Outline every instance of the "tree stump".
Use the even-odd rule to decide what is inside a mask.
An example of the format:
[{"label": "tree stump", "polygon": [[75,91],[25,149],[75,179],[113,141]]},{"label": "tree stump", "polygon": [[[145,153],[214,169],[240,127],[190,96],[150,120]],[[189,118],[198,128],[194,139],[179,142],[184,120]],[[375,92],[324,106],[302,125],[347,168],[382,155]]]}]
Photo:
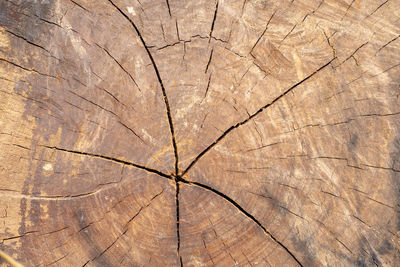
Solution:
[{"label": "tree stump", "polygon": [[400,260],[400,133],[400,1],[273,0],[56,0],[0,0],[0,249],[26,266],[397,266]]}]

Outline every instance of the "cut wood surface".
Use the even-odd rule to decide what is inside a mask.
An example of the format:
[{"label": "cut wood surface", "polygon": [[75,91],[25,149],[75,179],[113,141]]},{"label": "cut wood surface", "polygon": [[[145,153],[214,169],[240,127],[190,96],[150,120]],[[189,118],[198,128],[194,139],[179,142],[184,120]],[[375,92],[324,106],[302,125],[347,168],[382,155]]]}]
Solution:
[{"label": "cut wood surface", "polygon": [[[0,250],[26,266],[400,266],[400,0],[281,0],[12,0],[0,0]],[[4,260],[0,260],[0,266],[8,266]]]}]

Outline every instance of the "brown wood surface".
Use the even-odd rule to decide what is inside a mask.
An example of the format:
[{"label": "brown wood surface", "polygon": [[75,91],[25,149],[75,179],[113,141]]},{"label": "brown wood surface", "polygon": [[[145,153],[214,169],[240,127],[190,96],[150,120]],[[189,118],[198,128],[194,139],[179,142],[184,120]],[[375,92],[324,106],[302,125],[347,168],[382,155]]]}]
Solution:
[{"label": "brown wood surface", "polygon": [[0,0],[0,250],[27,266],[400,266],[400,0],[394,0],[216,0]]}]

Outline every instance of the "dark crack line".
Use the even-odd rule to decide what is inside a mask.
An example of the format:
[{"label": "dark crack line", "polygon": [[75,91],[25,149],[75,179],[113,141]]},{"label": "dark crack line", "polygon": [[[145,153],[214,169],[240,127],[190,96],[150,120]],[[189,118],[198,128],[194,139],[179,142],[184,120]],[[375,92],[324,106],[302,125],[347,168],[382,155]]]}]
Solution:
[{"label": "dark crack line", "polygon": [[292,33],[295,28],[296,28],[297,24],[295,24],[292,29],[288,32],[282,40],[279,46],[277,47],[280,48],[288,36]]},{"label": "dark crack line", "polygon": [[166,4],[168,9],[169,16],[172,17],[170,7],[169,0],[166,0]]},{"label": "dark crack line", "polygon": [[66,226],[60,229],[55,230],[45,233],[38,235],[41,236],[50,235],[61,231],[65,230],[69,228],[69,226]]},{"label": "dark crack line", "polygon": [[[117,114],[110,110],[105,108],[98,104],[82,96],[81,96],[73,91],[68,89],[68,93],[69,92],[79,98],[105,111],[109,113],[118,118],[120,117]],[[74,105],[66,101],[64,102],[66,102],[72,105]],[[87,86],[83,84],[85,88]]]},{"label": "dark crack line", "polygon": [[204,95],[203,99],[206,98],[207,94],[208,93],[211,80],[212,74],[210,74],[209,77],[206,89]]},{"label": "dark crack line", "polygon": [[175,20],[176,32],[178,40],[181,41],[179,31],[178,22],[179,21]]},{"label": "dark crack line", "polygon": [[210,53],[210,56],[207,64],[205,69],[205,73],[207,73],[208,69],[212,59],[213,53],[213,48]]},{"label": "dark crack line", "polygon": [[208,37],[202,36],[198,34],[194,35],[192,35],[189,40],[185,40],[181,39],[176,42],[159,47],[158,48],[154,46],[148,47],[150,48],[158,50],[156,51],[162,50],[166,48],[172,47],[178,45],[178,44],[182,44],[185,45],[187,43],[193,42],[191,41],[196,38],[204,39],[208,39]]},{"label": "dark crack line", "polygon": [[380,48],[378,50],[376,53],[377,54],[383,49],[390,44],[395,41],[399,38],[400,38],[400,35],[397,36],[385,44]]},{"label": "dark crack line", "polygon": [[120,235],[118,235],[116,239],[108,246],[96,256],[85,263],[82,267],[87,265],[89,262],[93,262],[95,261],[108,251],[119,239],[125,235],[128,230],[129,229],[125,229]]},{"label": "dark crack line", "polygon": [[249,219],[258,225],[264,232],[267,235],[277,244],[282,248],[301,266],[303,266],[301,263],[291,251],[284,245],[269,231],[252,215],[231,198],[223,193],[207,185],[201,183],[189,181],[179,177],[176,179],[180,182],[194,186],[200,187],[221,197],[237,208],[237,209]]},{"label": "dark crack line", "polygon": [[22,36],[8,30],[5,31],[7,32],[18,38],[23,40],[29,44],[33,46],[37,47],[45,51],[49,54],[52,54],[49,51],[49,50],[42,46],[32,42],[26,38]]},{"label": "dark crack line", "polygon": [[344,15],[341,20],[345,19],[344,18],[344,16],[345,18],[349,10],[352,6],[355,1],[356,0],[352,0],[352,1],[348,6],[346,10]]},{"label": "dark crack line", "polygon": [[155,169],[154,169],[134,163],[113,157],[94,153],[72,150],[61,148],[55,146],[51,146],[43,145],[43,147],[56,150],[74,154],[88,156],[102,159],[107,160],[126,165],[136,167],[136,168],[144,170],[148,172],[156,174],[163,177],[171,180],[172,178],[171,176],[164,173]]},{"label": "dark crack line", "polygon": [[96,43],[97,46],[101,49],[108,54],[109,57],[113,59],[118,66],[127,74],[136,86],[141,93],[141,90],[139,86],[135,80],[132,76],[122,65],[107,49],[101,46]]},{"label": "dark crack line", "polygon": [[81,5],[76,2],[77,1],[71,0],[69,1],[71,2],[80,8],[89,13],[90,13],[90,11]]},{"label": "dark crack line", "polygon": [[63,259],[67,257],[69,254],[68,252],[67,254],[66,254],[63,256],[54,261],[51,262],[45,265],[48,266],[53,265],[59,262]]},{"label": "dark crack line", "polygon": [[365,18],[367,18],[371,16],[376,12],[384,5],[389,1],[387,0],[381,4],[371,13]]},{"label": "dark crack line", "polygon": [[179,180],[182,178],[175,178],[176,194],[175,198],[176,206],[176,222],[177,240],[177,254],[180,260],[180,266],[183,266],[182,262],[182,258],[180,254],[180,218],[179,199],[179,190],[180,192]]},{"label": "dark crack line", "polygon": [[44,19],[40,17],[35,14],[33,15],[36,17],[41,21],[45,22],[45,23],[53,25],[59,28],[63,28],[62,29],[64,28],[60,25],[54,22]]},{"label": "dark crack line", "polygon": [[125,124],[120,121],[119,122],[120,124],[132,133],[143,142],[143,143],[147,145],[147,143],[136,133],[133,129],[129,127]]},{"label": "dark crack line", "polygon": [[198,155],[188,166],[181,174],[181,176],[185,175],[202,156],[203,156],[216,145],[226,136],[233,130],[245,124],[258,115],[266,109],[271,106],[276,102],[283,98],[286,95],[294,89],[312,77],[317,73],[329,65],[335,58],[332,58],[331,60],[302,80],[298,82],[286,90],[273,100],[269,103],[265,105],[251,115],[246,119],[234,125],[229,128],[224,132],[211,144],[207,147],[200,153]]},{"label": "dark crack line", "polygon": [[315,14],[315,13],[321,6],[324,2],[324,0],[323,0],[319,3],[318,7],[311,12],[305,15],[302,21],[302,24],[306,19],[307,17]]},{"label": "dark crack line", "polygon": [[22,238],[27,235],[33,234],[39,232],[37,231],[30,231],[26,232],[20,235],[16,236],[9,237],[2,239],[2,242],[0,244],[4,243],[4,241],[15,239]]},{"label": "dark crack line", "polygon": [[153,200],[160,196],[164,191],[164,188],[162,191],[153,196],[150,200],[146,205],[141,207],[135,215],[131,217],[128,221],[124,226],[124,228],[126,228],[125,232],[124,230],[125,233],[128,229],[129,224],[139,215],[142,211],[143,210],[150,206]]},{"label": "dark crack line", "polygon": [[276,142],[272,143],[264,145],[261,146],[256,148],[250,149],[243,151],[244,152],[250,152],[262,149],[268,147],[276,145],[283,143],[284,142]]},{"label": "dark crack line", "polygon": [[[99,258],[104,254],[122,237],[126,234],[129,229],[128,227],[131,222],[146,208],[151,204],[153,200],[163,193],[163,189],[162,191],[151,198],[151,199],[145,206],[141,207],[137,213],[129,219],[129,221],[125,224],[123,228],[124,228],[123,232],[119,235],[117,237],[115,240],[100,253],[95,257],[86,262],[83,266],[86,266],[89,262],[93,262]],[[94,224],[92,223],[88,225],[91,226],[89,225]],[[80,232],[82,230],[81,228]],[[89,226],[85,227],[86,228]]]},{"label": "dark crack line", "polygon": [[339,67],[340,66],[351,58],[354,58],[355,60],[354,56],[360,49],[369,43],[370,42],[367,42],[361,45],[354,51],[353,51],[351,55],[349,56],[344,60],[337,66],[335,68]]},{"label": "dark crack line", "polygon": [[[259,226],[264,232],[267,235],[290,255],[300,266],[303,266],[290,250],[285,246],[270,233],[254,216],[249,213],[231,198],[219,191],[207,185],[196,182],[187,181],[179,176],[175,176],[176,192],[176,211],[177,233],[177,250],[180,261],[180,265],[183,266],[182,261],[182,257],[179,255],[180,251],[180,225],[179,202],[179,182],[202,188],[215,194],[221,197],[233,205],[244,215]],[[161,87],[167,112],[168,121],[171,134],[172,142],[174,148],[175,162],[175,175],[178,175],[178,154],[169,102],[166,93],[158,68],[153,57],[140,32],[134,23],[112,0],[108,0],[130,23],[133,27],[141,41],[149,57]],[[230,127],[218,138],[210,145],[200,153],[184,171],[182,175],[186,174],[191,167],[205,154],[217,144],[233,130],[245,124],[267,108],[272,105],[298,86],[313,76],[331,63],[333,59],[302,80],[290,87],[272,101],[264,106],[244,120]],[[109,156],[94,153],[71,150],[60,148],[53,146],[43,146],[45,147],[69,153],[94,157],[119,163],[135,167],[160,176],[167,179],[172,180],[173,177],[155,169],[150,168],[134,163]],[[218,1],[217,1],[213,20],[210,32],[210,38],[211,40],[218,9]],[[114,241],[110,247],[115,243]]]},{"label": "dark crack line", "polygon": [[212,35],[214,28],[215,23],[217,16],[219,1],[217,0],[216,3],[214,14],[213,19],[211,26],[209,37],[209,43],[210,43],[212,36]]},{"label": "dark crack line", "polygon": [[327,41],[329,46],[331,47],[333,53],[333,57],[336,58],[336,50],[330,40],[330,39],[333,35],[332,34],[329,38],[327,35],[325,31],[323,30],[322,30]]},{"label": "dark crack line", "polygon": [[260,36],[254,44],[250,52],[250,55],[254,49],[265,34],[271,21],[275,14],[276,14],[277,10],[275,10],[272,14],[267,23],[264,29],[264,30]]},{"label": "dark crack line", "polygon": [[163,95],[166,108],[169,125],[173,147],[174,148],[175,164],[175,173],[177,176],[178,172],[178,152],[175,137],[173,124],[172,119],[171,111],[168,99],[165,88],[162,81],[158,68],[153,57],[140,32],[135,24],[112,0],[108,0],[120,13],[120,14],[128,20],[136,32],[142,43],[150,59],[157,77],[162,90]]},{"label": "dark crack line", "polygon": [[31,68],[31,69],[28,68],[23,66],[16,63],[3,58],[0,58],[0,61],[6,62],[7,63],[24,70],[29,72],[33,72],[46,77],[50,77],[58,80],[61,79],[65,80],[65,79],[61,77],[57,77],[52,75],[40,72],[35,69]]}]

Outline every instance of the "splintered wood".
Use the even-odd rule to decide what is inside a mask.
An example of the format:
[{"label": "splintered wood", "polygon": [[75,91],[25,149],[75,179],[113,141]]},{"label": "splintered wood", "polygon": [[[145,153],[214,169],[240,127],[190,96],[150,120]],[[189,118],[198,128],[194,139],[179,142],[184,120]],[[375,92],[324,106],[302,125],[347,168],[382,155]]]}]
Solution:
[{"label": "splintered wood", "polygon": [[[0,250],[25,266],[399,266],[400,255],[400,0],[325,0],[101,0],[97,1],[81,0],[0,0]],[[0,259],[0,266],[7,266],[5,259]]]}]

